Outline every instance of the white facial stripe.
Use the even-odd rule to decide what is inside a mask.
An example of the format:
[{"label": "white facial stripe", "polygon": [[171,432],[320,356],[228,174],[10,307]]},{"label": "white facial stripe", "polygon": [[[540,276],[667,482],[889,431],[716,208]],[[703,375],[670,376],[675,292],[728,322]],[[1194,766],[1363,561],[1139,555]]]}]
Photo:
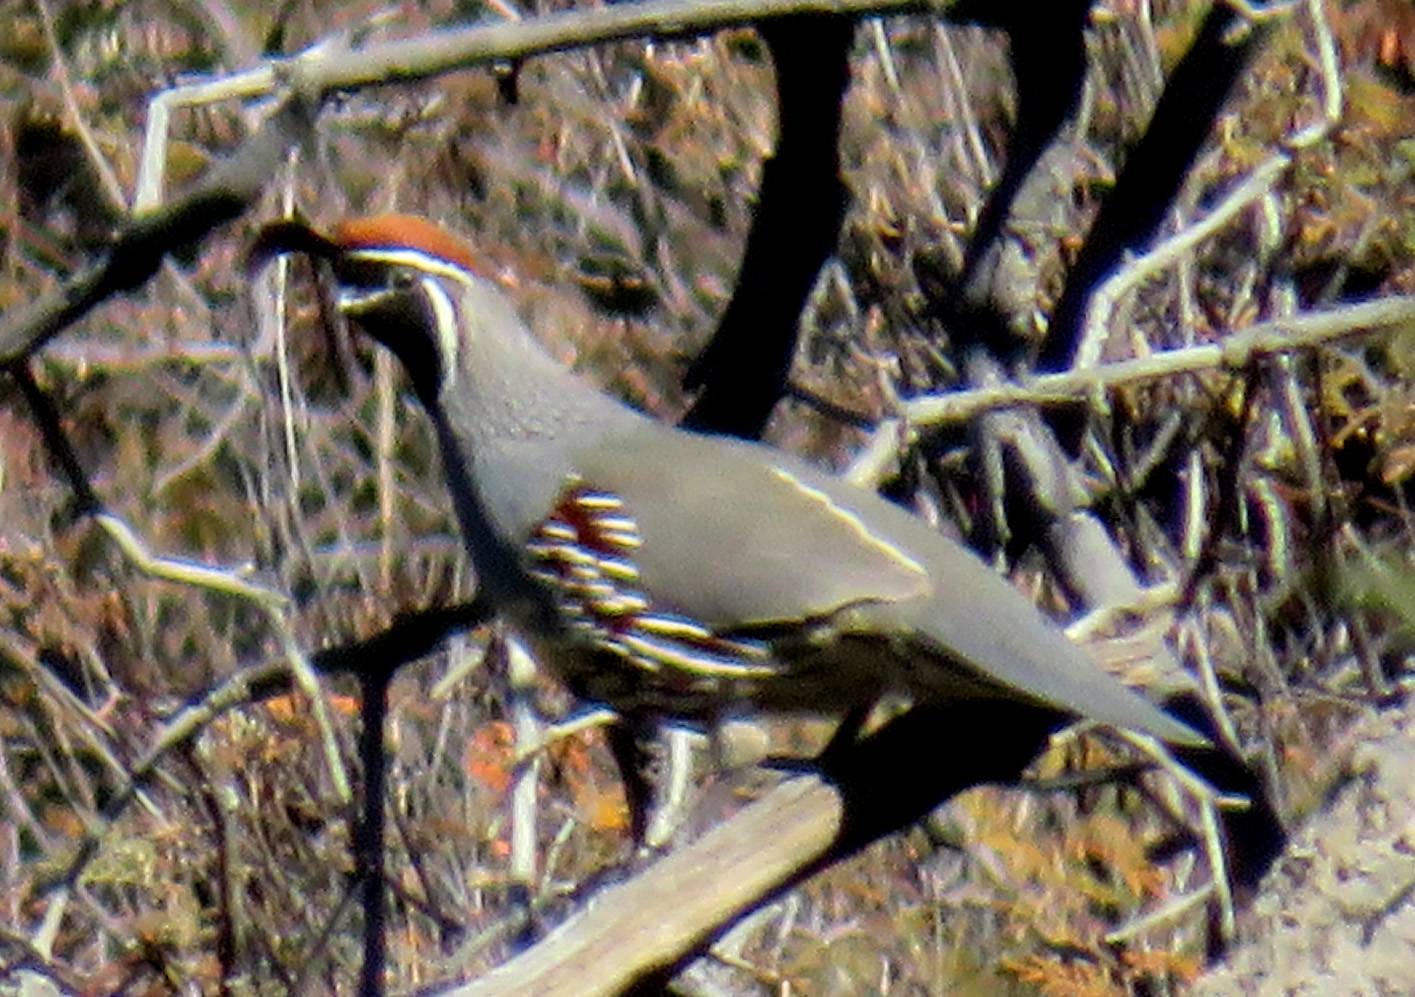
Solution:
[{"label": "white facial stripe", "polygon": [[475,276],[462,267],[433,255],[418,250],[406,248],[385,248],[381,249],[361,249],[349,251],[345,256],[352,260],[400,266],[423,271],[430,274],[455,280],[463,284],[470,284]]},{"label": "white facial stripe", "polygon": [[338,291],[335,302],[336,308],[342,313],[354,315],[373,309],[396,296],[397,292],[388,288],[360,289],[343,288]]},{"label": "white facial stripe", "polygon": [[442,366],[442,381],[441,388],[445,390],[453,378],[458,359],[459,335],[457,311],[448,292],[432,277],[423,277],[420,283],[434,315],[439,343],[439,350]]}]

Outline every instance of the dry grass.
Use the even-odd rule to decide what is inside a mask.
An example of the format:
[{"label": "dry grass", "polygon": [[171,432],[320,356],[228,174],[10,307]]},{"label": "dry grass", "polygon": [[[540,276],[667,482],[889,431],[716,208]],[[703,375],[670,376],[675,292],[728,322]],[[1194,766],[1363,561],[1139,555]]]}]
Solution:
[{"label": "dry grass", "polygon": [[[103,500],[156,551],[242,572],[292,599],[288,625],[305,652],[368,635],[403,611],[465,599],[472,589],[427,431],[391,366],[357,343],[347,391],[325,349],[311,274],[295,264],[280,331],[269,282],[250,287],[239,263],[252,231],[288,198],[315,219],[394,208],[448,218],[506,271],[531,322],[567,360],[648,410],[673,417],[686,405],[678,380],[729,297],[774,121],[771,62],[751,31],[733,31],[692,44],[620,44],[529,61],[509,106],[486,71],[356,94],[325,115],[317,144],[272,183],[267,204],[131,296],[112,301],[43,352],[33,365]],[[283,653],[268,615],[245,601],[138,576],[88,519],[77,519],[20,397],[0,378],[0,967],[35,969],[80,992],[350,992],[358,957],[348,806],[338,801],[306,699],[294,693],[229,710],[161,762],[143,797],[125,806],[63,904],[43,883],[63,869],[182,699]],[[1172,828],[1138,793],[1103,788],[1042,796],[980,790],[794,893],[734,940],[737,974],[781,993],[1093,993],[1178,987],[1201,967],[1202,916],[1112,948],[1104,934],[1203,878],[1191,847],[1158,852]],[[1243,512],[1199,598],[1175,623],[1188,661],[1200,645],[1247,693],[1230,704],[1243,733],[1258,743],[1289,811],[1317,797],[1334,768],[1324,749],[1364,696],[1360,654],[1397,671],[1402,648],[1378,619],[1340,608],[1327,571],[1357,535],[1378,548],[1407,541],[1405,484],[1415,463],[1408,336],[1298,360],[1304,397],[1328,429],[1321,496],[1310,493],[1269,382],[1261,382],[1238,469],[1222,462],[1239,408],[1228,375],[1161,383],[1120,397],[1111,457],[1127,465],[1176,409],[1208,483],[1241,478]],[[852,196],[837,281],[816,297],[794,373],[797,383],[872,417],[888,414],[882,371],[905,393],[950,385],[919,271],[956,258],[1007,135],[1012,109],[1005,50],[996,35],[909,18],[886,24],[891,73],[861,32],[842,152]],[[1258,252],[1260,216],[1249,211],[1175,272],[1136,294],[1109,355],[1215,338],[1270,314],[1272,282],[1295,271],[1310,302],[1336,266],[1371,291],[1415,290],[1409,34],[1402,7],[1369,0],[1332,6],[1345,60],[1347,115],[1329,140],[1301,153],[1270,198],[1281,232],[1277,253]],[[509,912],[505,799],[511,757],[502,680],[487,667],[432,695],[440,675],[484,645],[475,634],[400,674],[390,693],[392,968],[400,989],[474,973],[508,953],[496,930]],[[93,253],[115,216],[73,122],[35,9],[11,4],[0,49],[1,308],[36,295]],[[273,32],[266,9],[143,3],[52,8],[76,108],[119,188],[132,190],[145,96],[177,73],[245,65]],[[1123,2],[1095,30],[1101,80],[1075,179],[1028,242],[1044,275],[1037,313],[1046,314],[1083,228],[1156,95],[1150,53],[1167,67],[1184,51],[1200,5],[1170,0],[1148,31]],[[625,818],[608,756],[592,734],[555,748],[541,792],[545,896],[553,919],[577,884],[626,855]],[[1309,39],[1289,25],[1248,76],[1188,183],[1175,223],[1191,218],[1317,110]],[[1171,469],[1101,504],[1125,547],[1156,580],[1176,572],[1179,480]],[[770,429],[777,443],[843,464],[859,435],[798,404],[785,403]],[[226,105],[180,118],[174,184],[240,138],[242,115]],[[288,51],[348,21],[349,11],[297,1],[280,32]],[[348,761],[358,714],[351,688],[337,682],[328,700]],[[400,7],[399,34],[450,21],[457,4]],[[1046,773],[1104,760],[1093,744],[1039,763]],[[956,460],[946,453],[916,466],[961,493]],[[603,304],[606,272],[637,289],[617,312]],[[1314,509],[1332,499],[1351,532],[1333,535]],[[546,684],[541,706],[563,713],[565,695]],[[978,123],[976,147],[958,124],[963,106]],[[737,805],[718,781],[713,806]]]}]

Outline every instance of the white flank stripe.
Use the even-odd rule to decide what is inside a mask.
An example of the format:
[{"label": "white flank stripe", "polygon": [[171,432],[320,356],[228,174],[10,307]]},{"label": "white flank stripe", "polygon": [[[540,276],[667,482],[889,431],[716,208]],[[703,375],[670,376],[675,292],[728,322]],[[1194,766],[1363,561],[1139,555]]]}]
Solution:
[{"label": "white flank stripe", "polygon": [[681,648],[670,641],[657,641],[630,633],[620,634],[620,640],[632,651],[652,658],[659,662],[684,671],[715,677],[740,678],[770,676],[774,671],[771,667],[755,666]]},{"label": "white flank stripe", "polygon": [[611,516],[601,515],[595,517],[594,522],[595,527],[606,532],[621,532],[634,535],[638,534],[637,524],[632,518],[624,516]]},{"label": "white flank stripe", "polygon": [[603,533],[603,538],[606,542],[618,547],[631,550],[639,549],[643,542],[638,533],[607,532]]},{"label": "white flank stripe", "polygon": [[576,542],[578,538],[577,531],[569,525],[557,520],[545,520],[538,529],[540,535],[550,539],[568,542]]},{"label": "white flank stripe", "polygon": [[684,618],[647,614],[637,621],[639,628],[658,635],[672,638],[683,637],[702,640],[712,638],[711,631],[699,624]]},{"label": "white flank stripe", "polygon": [[601,556],[598,560],[598,566],[603,574],[619,582],[637,582],[640,577],[638,570],[632,562],[623,559]]},{"label": "white flank stripe", "polygon": [[589,491],[585,491],[578,494],[576,498],[577,504],[590,511],[610,511],[622,508],[623,503],[618,497],[610,493]]}]

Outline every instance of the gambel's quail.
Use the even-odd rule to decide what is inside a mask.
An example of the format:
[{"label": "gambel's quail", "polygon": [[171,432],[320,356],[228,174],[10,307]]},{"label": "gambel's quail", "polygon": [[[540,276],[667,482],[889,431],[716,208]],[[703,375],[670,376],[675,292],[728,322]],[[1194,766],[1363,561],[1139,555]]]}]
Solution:
[{"label": "gambel's quail", "polygon": [[477,577],[505,619],[576,694],[624,712],[708,723],[744,709],[858,715],[888,692],[927,702],[985,697],[1021,700],[1185,744],[1204,744],[1203,737],[1115,680],[975,555],[901,508],[769,446],[683,431],[643,416],[563,367],[541,346],[463,241],[421,217],[390,215],[347,220],[325,235],[294,222],[272,224],[258,242],[257,253],[304,252],[328,262],[338,283],[340,311],[401,360],[437,434],[450,491]]}]

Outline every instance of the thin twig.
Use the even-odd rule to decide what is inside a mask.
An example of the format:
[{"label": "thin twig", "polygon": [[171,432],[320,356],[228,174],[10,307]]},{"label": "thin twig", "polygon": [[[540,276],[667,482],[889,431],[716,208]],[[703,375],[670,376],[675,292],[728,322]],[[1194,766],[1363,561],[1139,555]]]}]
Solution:
[{"label": "thin twig", "polygon": [[1006,407],[1070,403],[1084,400],[1093,393],[1183,374],[1197,374],[1220,370],[1243,370],[1254,358],[1315,347],[1349,336],[1387,330],[1415,322],[1415,296],[1391,296],[1375,300],[1259,324],[1225,338],[1217,343],[1159,352],[1147,357],[1121,361],[1097,367],[1039,376],[1020,384],[1009,384],[981,389],[918,397],[905,403],[903,414],[915,427],[932,427],[968,421],[983,412]]},{"label": "thin twig", "polygon": [[280,609],[289,602],[284,595],[265,586],[245,580],[231,570],[211,568],[187,559],[153,555],[127,524],[107,511],[95,514],[94,519],[125,556],[137,571],[153,578],[191,586],[249,601],[266,610]]},{"label": "thin twig", "polygon": [[1093,367],[1098,362],[1110,330],[1113,313],[1124,296],[1189,256],[1196,246],[1230,223],[1240,212],[1268,193],[1291,162],[1291,156],[1278,153],[1252,171],[1249,177],[1203,218],[1163,241],[1153,249],[1129,262],[1095,290],[1087,310],[1083,333],[1074,364],[1076,368]]}]

